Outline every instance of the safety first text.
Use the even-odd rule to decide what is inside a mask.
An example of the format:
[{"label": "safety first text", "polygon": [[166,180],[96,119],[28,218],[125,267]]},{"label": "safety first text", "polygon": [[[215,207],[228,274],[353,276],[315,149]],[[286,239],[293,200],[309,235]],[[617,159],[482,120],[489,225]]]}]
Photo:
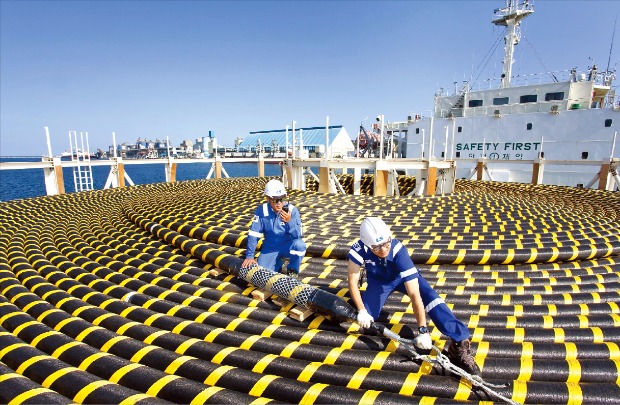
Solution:
[{"label": "safety first text", "polygon": [[489,142],[485,143],[481,142],[475,142],[471,143],[456,143],[456,151],[478,150],[497,151],[528,151],[532,150],[534,151],[539,150],[540,144],[539,142],[527,142],[523,143],[519,142],[511,143],[513,142],[501,143],[493,143]]}]

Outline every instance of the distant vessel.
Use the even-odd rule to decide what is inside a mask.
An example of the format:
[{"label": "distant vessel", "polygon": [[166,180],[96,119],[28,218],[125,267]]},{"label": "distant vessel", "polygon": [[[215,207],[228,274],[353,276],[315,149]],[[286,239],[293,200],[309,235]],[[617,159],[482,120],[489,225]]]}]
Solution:
[{"label": "distant vessel", "polygon": [[76,160],[80,157],[80,160],[88,159],[92,160],[99,159],[107,159],[105,153],[99,153],[103,151],[99,151],[98,153],[90,153],[87,151],[83,151],[80,148],[74,149],[73,153],[70,151],[64,151],[57,157],[60,157],[62,161],[67,161]]},{"label": "distant vessel", "polygon": [[599,71],[594,63],[585,73],[574,69],[568,71],[515,77],[512,73],[514,50],[520,39],[520,22],[534,12],[531,2],[508,0],[504,8],[494,10],[493,24],[506,27],[503,72],[498,79],[490,80],[475,88],[473,83],[468,82],[451,94],[442,89],[435,95],[433,117],[409,116],[406,122],[391,123],[385,126],[386,134],[400,142],[398,149],[398,157],[447,159],[456,161],[456,178],[473,178],[478,170],[485,180],[516,182],[531,182],[533,178],[533,163],[544,164],[544,173],[539,173],[544,184],[592,187],[603,173],[616,191],[620,186],[617,168],[620,147],[616,146],[620,106],[612,85],[616,71]]}]

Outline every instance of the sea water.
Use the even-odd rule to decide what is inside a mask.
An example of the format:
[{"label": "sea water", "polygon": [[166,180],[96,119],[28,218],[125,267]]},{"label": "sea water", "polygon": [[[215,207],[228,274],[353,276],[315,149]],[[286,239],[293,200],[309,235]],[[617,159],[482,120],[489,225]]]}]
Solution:
[{"label": "sea water", "polygon": [[[43,169],[12,169],[10,170],[0,170],[0,202],[18,199],[45,196],[46,192]],[[165,165],[161,163],[125,165],[125,171],[135,185],[165,182]],[[176,176],[177,181],[203,179],[207,177],[212,166],[210,162],[197,162],[177,165]],[[223,168],[230,177],[253,177],[258,176],[258,166],[257,162],[245,163],[227,163],[223,160]],[[110,172],[110,166],[92,166],[93,184],[95,190],[103,189]],[[63,173],[65,192],[74,192],[75,188],[73,176],[73,168],[64,167]],[[41,162],[41,157],[0,157],[0,162]],[[281,176],[281,170],[279,164],[265,164],[264,169],[265,176]]]}]

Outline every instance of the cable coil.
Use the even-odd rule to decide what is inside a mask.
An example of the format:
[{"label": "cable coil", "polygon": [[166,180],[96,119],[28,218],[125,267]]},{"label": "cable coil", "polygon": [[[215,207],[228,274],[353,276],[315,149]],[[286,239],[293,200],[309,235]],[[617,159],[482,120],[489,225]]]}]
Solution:
[{"label": "cable coil", "polygon": [[[553,186],[457,181],[455,194],[439,197],[403,197],[415,188],[415,179],[399,175],[400,197],[375,197],[368,195],[336,195],[290,190],[289,200],[301,210],[307,252],[298,280],[258,267],[240,268],[252,216],[268,178],[237,178],[164,183],[11,201],[0,204],[0,403],[144,402],[205,403],[460,403],[490,401],[530,404],[615,404],[620,394],[620,193]],[[443,353],[450,341],[430,324],[434,356],[420,356],[410,347],[417,328],[408,298],[396,293],[389,298],[376,324],[382,324],[377,333],[364,334],[352,319],[348,298],[346,254],[357,239],[362,218],[373,215],[382,217],[406,247],[420,271],[472,331],[472,346],[483,379],[470,378],[451,366]],[[285,307],[251,298],[255,288],[265,288],[290,301]],[[300,322],[286,315],[296,305],[312,308],[314,315]],[[349,193],[353,189],[351,176],[340,176],[340,182]],[[363,194],[372,189],[372,176],[364,176]],[[306,190],[316,190],[316,183],[309,179]]]}]

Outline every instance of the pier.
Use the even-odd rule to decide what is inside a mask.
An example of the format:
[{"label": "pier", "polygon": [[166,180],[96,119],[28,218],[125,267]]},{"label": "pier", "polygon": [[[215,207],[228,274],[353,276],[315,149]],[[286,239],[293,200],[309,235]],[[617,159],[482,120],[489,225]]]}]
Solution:
[{"label": "pier", "polygon": [[[283,158],[267,157],[260,155],[254,158],[230,158],[178,159],[172,157],[155,159],[125,159],[118,157],[107,160],[83,160],[64,161],[59,157],[42,157],[40,162],[0,162],[0,170],[42,169],[47,195],[66,194],[66,188],[62,174],[64,168],[73,168],[77,191],[93,190],[92,186],[77,183],[88,183],[88,175],[82,177],[82,173],[94,166],[109,166],[110,170],[104,188],[112,188],[135,185],[124,169],[130,165],[161,164],[165,172],[165,182],[177,182],[176,174],[178,165],[182,164],[211,163],[211,168],[205,178],[218,178],[229,177],[225,167],[227,163],[245,163],[257,165],[258,177],[265,177],[264,164],[281,164],[283,180],[289,189],[305,190],[305,181],[307,176],[314,178],[319,185],[318,191],[323,193],[344,194],[344,190],[338,179],[337,174],[353,173],[353,194],[359,194],[362,174],[373,173],[375,177],[372,194],[376,196],[387,196],[400,195],[397,185],[397,176],[405,174],[415,176],[417,184],[413,194],[421,196],[443,195],[453,193],[457,162],[450,160],[391,158]],[[513,163],[531,167],[531,184],[545,184],[544,177],[545,168],[551,165],[565,165],[599,167],[597,174],[587,183],[579,187],[613,191],[620,188],[620,159],[616,158],[600,161],[563,161],[545,159],[500,161],[483,158],[479,159],[460,159],[459,163],[472,165],[468,180],[486,180],[495,181],[488,168],[495,163]]]},{"label": "pier", "polygon": [[[216,178],[229,177],[225,168],[225,163],[256,163],[259,177],[264,177],[264,164],[281,164],[283,179],[290,189],[305,190],[305,176],[312,176],[319,182],[319,192],[345,194],[335,174],[352,171],[354,176],[354,194],[360,194],[361,174],[371,172],[375,174],[375,182],[373,194],[379,196],[399,195],[396,178],[407,170],[419,170],[420,180],[415,191],[417,195],[431,195],[449,193],[453,192],[455,167],[454,162],[441,160],[359,158],[339,159],[301,158],[271,158],[260,155],[256,158],[235,158],[183,159],[168,158],[154,159],[125,159],[118,157],[107,160],[73,161],[63,161],[58,157],[42,157],[42,162],[0,162],[0,170],[31,169],[43,169],[47,195],[65,194],[66,190],[62,174],[63,168],[71,168],[77,172],[83,171],[86,166],[110,166],[110,171],[104,188],[115,188],[134,184],[125,171],[126,165],[155,164],[163,164],[166,182],[176,182],[176,172],[178,164],[210,163],[212,166],[206,178]],[[318,175],[312,172],[312,168],[317,169]]]},{"label": "pier", "polygon": [[[447,194],[453,192],[456,167],[454,161],[427,159],[384,159],[376,158],[332,159],[307,158],[309,159],[287,159],[284,164],[285,170],[284,179],[289,188],[303,190],[305,183],[304,174],[310,175],[315,177],[319,184],[318,192],[327,193],[344,193],[336,176],[337,170],[346,174],[350,168],[353,172],[354,178],[353,195],[359,195],[362,171],[373,171],[375,176],[373,195],[378,196],[384,196],[399,195],[396,185],[399,172],[409,172],[414,170],[420,173],[419,180],[414,193],[418,195],[424,195]],[[317,168],[320,173],[317,177],[309,168]]]}]

